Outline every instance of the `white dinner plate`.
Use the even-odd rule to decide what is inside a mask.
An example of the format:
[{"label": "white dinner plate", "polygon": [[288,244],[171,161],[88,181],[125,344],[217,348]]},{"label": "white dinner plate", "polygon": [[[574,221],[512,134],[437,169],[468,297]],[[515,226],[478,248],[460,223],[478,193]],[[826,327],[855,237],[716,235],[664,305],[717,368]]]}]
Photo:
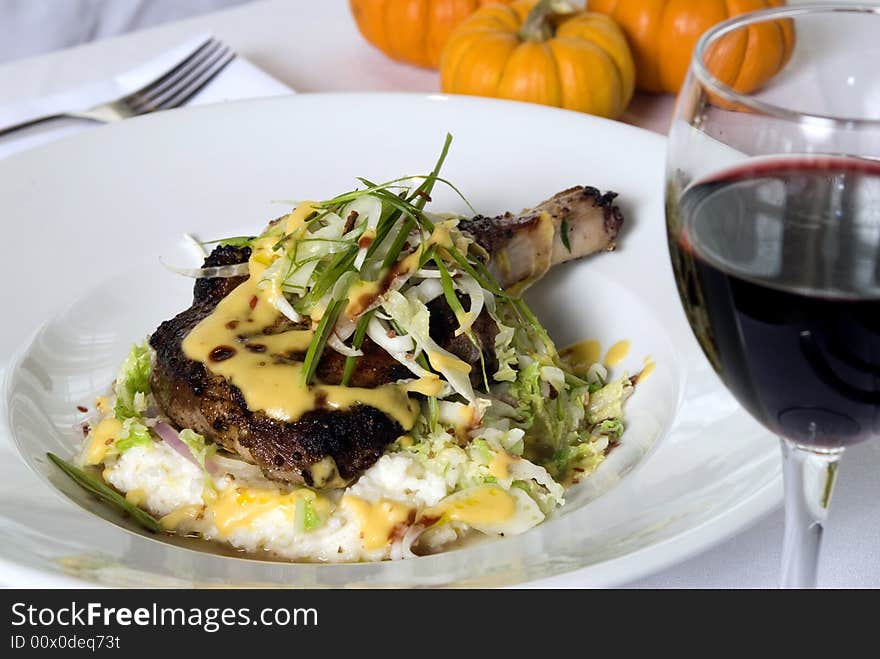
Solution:
[{"label": "white dinner plate", "polygon": [[[4,438],[0,464],[0,579],[7,584],[203,585],[364,586],[483,585],[610,585],[625,582],[679,561],[735,533],[777,505],[781,495],[777,444],[741,410],[710,370],[688,328],[675,289],[666,247],[663,211],[664,139],[651,133],[594,117],[525,104],[440,96],[367,94],[363,95],[306,95],[182,110],[122,122],[0,161],[0,213],[5,231],[3,321],[0,325],[0,359],[7,360],[14,345],[23,345],[7,365],[4,419],[21,457]],[[626,219],[617,250],[558,268],[531,290],[528,299],[560,345],[583,338],[597,338],[606,348],[620,339],[630,340],[631,352],[618,371],[637,372],[649,357],[657,366],[627,403],[625,439],[596,474],[569,492],[567,504],[555,518],[526,533],[430,557],[376,564],[290,564],[219,555],[149,537],[71,484],[44,458],[47,449],[70,458],[82,440],[77,405],[91,406],[95,395],[106,390],[129,346],[189,304],[192,282],[167,272],[158,259],[178,264],[190,257],[181,234],[191,231],[206,239],[251,233],[290,207],[277,200],[322,199],[355,186],[357,175],[379,180],[430,170],[447,130],[455,137],[444,171],[482,214],[495,214],[532,205],[566,187],[583,184],[616,191]],[[463,203],[447,191],[436,191],[433,209],[465,211]]]}]

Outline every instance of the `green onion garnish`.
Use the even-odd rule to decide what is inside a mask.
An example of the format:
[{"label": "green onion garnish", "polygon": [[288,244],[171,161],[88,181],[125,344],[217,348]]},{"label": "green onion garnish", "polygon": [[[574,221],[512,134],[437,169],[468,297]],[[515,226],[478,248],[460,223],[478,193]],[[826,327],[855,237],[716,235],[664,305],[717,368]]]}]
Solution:
[{"label": "green onion garnish", "polygon": [[347,250],[336,253],[321,275],[314,283],[307,295],[297,302],[294,307],[299,313],[305,313],[321,299],[352,266],[357,255],[357,246],[355,245]]},{"label": "green onion garnish", "polygon": [[255,237],[251,236],[237,236],[210,241],[197,243],[202,246],[214,245],[223,246],[233,246],[240,247],[249,246],[254,241]]},{"label": "green onion garnish", "polygon": [[410,232],[415,224],[415,220],[410,215],[404,222],[400,230],[394,239],[382,263],[383,270],[388,268],[397,261]]},{"label": "green onion garnish", "polygon": [[84,489],[101,500],[129,515],[142,526],[151,532],[158,532],[163,530],[158,521],[150,514],[126,500],[123,496],[105,484],[82,469],[62,459],[50,452],[45,455],[63,472]]},{"label": "green onion garnish", "polygon": [[[462,327],[465,321],[465,312],[460,300],[455,291],[453,279],[445,265],[440,257],[435,254],[434,261],[437,266],[440,273],[441,286],[447,303]],[[469,331],[465,333],[470,337],[472,333]]]},{"label": "green onion garnish", "polygon": [[340,312],[348,302],[347,298],[332,300],[322,316],[305,356],[303,363],[303,385],[310,385],[327,341],[334,328]]},{"label": "green onion garnish", "polygon": [[547,348],[548,354],[555,358],[557,353],[555,346],[546,331],[540,323],[537,318],[522,298],[515,298],[511,300],[519,313],[527,320],[529,328],[537,335]]},{"label": "green onion garnish", "polygon": [[[367,329],[367,327],[375,312],[374,309],[363,314],[359,319],[352,341],[352,346],[355,350],[359,350],[362,346]],[[342,386],[347,386],[355,369],[358,357],[354,356],[347,356],[345,362],[341,382]]]},{"label": "green onion garnish", "polygon": [[561,240],[563,244],[569,253],[571,252],[571,249],[569,237],[569,231],[568,216],[563,217],[560,228],[560,234]]}]

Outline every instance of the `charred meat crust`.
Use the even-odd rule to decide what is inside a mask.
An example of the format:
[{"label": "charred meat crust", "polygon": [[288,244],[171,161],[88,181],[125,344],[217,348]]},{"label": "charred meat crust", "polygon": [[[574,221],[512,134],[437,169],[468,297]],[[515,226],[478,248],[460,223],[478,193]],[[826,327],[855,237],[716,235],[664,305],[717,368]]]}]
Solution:
[{"label": "charred meat crust", "polygon": [[594,195],[596,206],[603,208],[604,222],[604,227],[607,233],[613,235],[616,239],[624,220],[621,209],[612,201],[619,195],[615,192],[609,191],[600,195],[598,190],[594,188],[584,188]]},{"label": "charred meat crust", "polygon": [[[225,297],[235,288],[246,280],[247,276],[240,277],[220,278],[202,278],[195,281],[194,289],[193,304],[195,306],[201,303],[209,303],[212,309],[221,299]],[[215,248],[205,259],[203,267],[211,267],[235,265],[247,262],[251,254],[251,249],[247,247],[221,246]]]},{"label": "charred meat crust", "polygon": [[402,427],[374,407],[359,405],[343,411],[321,409],[309,411],[293,423],[285,424],[258,414],[252,414],[254,421],[249,428],[252,437],[241,440],[241,445],[250,452],[252,459],[273,477],[282,477],[290,465],[294,465],[307,485],[315,485],[309,467],[329,455],[333,458],[340,476],[347,481],[353,479],[375,463],[382,455],[386,446],[403,433]]},{"label": "charred meat crust", "polygon": [[[171,372],[168,365],[158,359],[150,382],[158,404],[177,426],[191,428],[220,444],[229,451],[239,453],[262,468],[268,476],[282,480],[303,481],[308,485],[313,484],[309,468],[329,455],[333,458],[340,476],[347,481],[354,478],[379,459],[386,445],[402,434],[402,428],[383,413],[371,407],[357,406],[344,411],[319,409],[308,412],[295,422],[281,422],[248,409],[239,390],[222,377],[212,375],[200,364],[192,362],[191,377],[183,378]],[[199,379],[198,372],[205,376]]]},{"label": "charred meat crust", "polygon": [[478,215],[469,220],[462,220],[459,224],[460,229],[468,233],[490,254],[495,253],[510,241],[518,231],[522,231],[523,225],[530,226],[538,222],[538,215],[530,217],[525,221],[515,221],[515,217],[512,213],[508,212],[500,216],[492,217]]}]

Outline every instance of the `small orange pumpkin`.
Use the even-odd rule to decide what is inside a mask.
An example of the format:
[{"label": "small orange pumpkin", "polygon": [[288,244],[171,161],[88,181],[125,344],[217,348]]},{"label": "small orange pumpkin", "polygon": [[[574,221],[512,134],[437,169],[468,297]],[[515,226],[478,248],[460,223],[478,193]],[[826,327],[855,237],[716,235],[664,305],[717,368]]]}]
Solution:
[{"label": "small orange pumpkin", "polygon": [[614,21],[605,15],[577,10],[559,0],[516,0],[510,5],[491,5],[481,9],[459,26],[449,39],[441,63],[441,87],[444,92],[485,96],[538,103],[614,118],[624,111],[633,94],[635,77],[634,63],[624,35]]},{"label": "small orange pumpkin", "polygon": [[[601,12],[614,18],[626,33],[635,58],[637,74],[637,87],[642,91],[677,93],[683,83],[693,50],[700,36],[711,27],[733,16],[756,10],[784,5],[786,0],[589,0],[590,10]],[[729,58],[724,64],[726,80],[739,91],[747,93],[759,88],[782,68],[790,56],[794,46],[794,27],[789,19],[749,26],[736,39],[729,39]],[[746,48],[760,52],[760,57],[749,56],[748,62],[763,61],[763,66],[742,68]]]},{"label": "small orange pumpkin", "polygon": [[443,48],[452,30],[483,5],[500,2],[507,3],[512,0],[349,0],[350,8],[361,34],[371,43],[393,59],[418,66],[434,68],[438,66]]}]

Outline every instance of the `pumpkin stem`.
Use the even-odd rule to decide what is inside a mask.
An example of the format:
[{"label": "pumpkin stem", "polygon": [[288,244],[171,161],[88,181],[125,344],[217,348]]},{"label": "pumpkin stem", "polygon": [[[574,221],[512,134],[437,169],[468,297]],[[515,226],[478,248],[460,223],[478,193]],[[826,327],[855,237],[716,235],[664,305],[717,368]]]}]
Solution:
[{"label": "pumpkin stem", "polygon": [[572,13],[575,9],[568,0],[539,0],[530,11],[520,30],[519,35],[522,40],[529,41],[544,41],[550,39],[555,32],[550,20],[555,15]]}]

